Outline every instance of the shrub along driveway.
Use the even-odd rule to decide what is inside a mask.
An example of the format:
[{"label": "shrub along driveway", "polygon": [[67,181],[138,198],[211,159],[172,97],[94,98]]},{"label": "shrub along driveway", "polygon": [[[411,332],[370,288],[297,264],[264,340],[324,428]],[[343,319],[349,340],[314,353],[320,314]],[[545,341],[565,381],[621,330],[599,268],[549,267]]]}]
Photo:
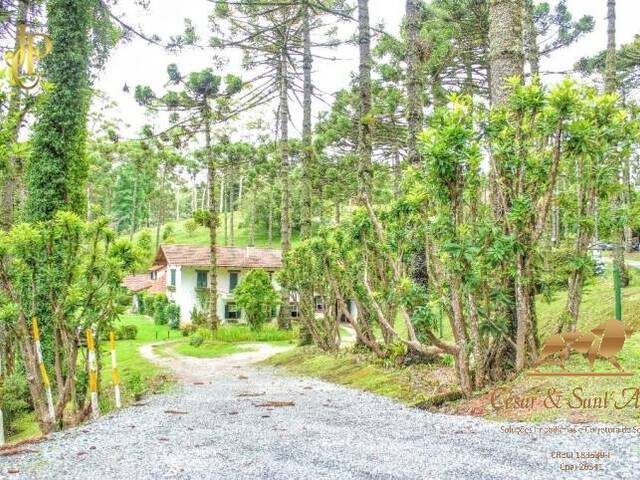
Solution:
[{"label": "shrub along driveway", "polygon": [[575,463],[552,458],[552,452],[611,452],[611,458],[590,463],[603,463],[604,472],[584,474],[594,478],[636,478],[638,464],[638,434],[529,434],[503,433],[503,427],[519,425],[488,422],[482,419],[436,414],[405,407],[385,398],[311,379],[286,376],[269,368],[250,365],[281,348],[262,345],[258,350],[212,359],[156,357],[148,346],[142,352],[154,361],[174,368],[180,381],[174,392],[154,396],[131,407],[75,429],[53,435],[51,439],[28,447],[29,452],[0,458],[0,477],[19,479],[270,479],[462,479],[581,478],[579,474],[559,470],[562,463]]}]

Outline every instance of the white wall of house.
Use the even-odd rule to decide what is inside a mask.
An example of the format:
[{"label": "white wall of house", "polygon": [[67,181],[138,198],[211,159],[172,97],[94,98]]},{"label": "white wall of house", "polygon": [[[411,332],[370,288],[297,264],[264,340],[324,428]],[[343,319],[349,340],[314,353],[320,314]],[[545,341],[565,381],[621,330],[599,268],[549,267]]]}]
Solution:
[{"label": "white wall of house", "polygon": [[[167,270],[167,296],[170,301],[174,302],[180,306],[181,324],[191,324],[191,313],[194,307],[200,308],[196,289],[197,283],[197,270],[208,271],[206,267],[197,267],[168,265]],[[233,303],[233,295],[230,291],[230,272],[239,272],[237,285],[240,284],[243,278],[249,271],[248,269],[217,268],[217,292],[218,296],[216,308],[219,319],[224,322],[225,320],[225,305],[230,302]],[[176,269],[175,280],[175,289],[171,285],[171,270]],[[275,272],[272,283],[275,289],[279,291],[280,287],[275,280]],[[240,321],[245,320],[241,318]]]}]

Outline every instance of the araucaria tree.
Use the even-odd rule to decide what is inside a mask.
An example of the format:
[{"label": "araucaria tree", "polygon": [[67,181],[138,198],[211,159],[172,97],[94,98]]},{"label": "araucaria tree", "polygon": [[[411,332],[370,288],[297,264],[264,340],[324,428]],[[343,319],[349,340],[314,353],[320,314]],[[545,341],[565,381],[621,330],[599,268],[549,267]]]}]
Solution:
[{"label": "araucaria tree", "polygon": [[207,179],[209,204],[208,209],[195,212],[196,219],[209,230],[209,244],[210,248],[208,322],[209,328],[216,329],[220,321],[217,316],[216,253],[216,238],[219,215],[216,202],[216,180],[218,167],[212,144],[212,129],[215,124],[232,118],[236,114],[232,105],[232,97],[242,89],[243,85],[239,77],[232,75],[225,75],[223,88],[223,77],[214,74],[210,68],[182,76],[176,65],[172,64],[167,69],[170,83],[181,89],[169,91],[159,98],[149,87],[137,86],[135,92],[136,100],[151,109],[171,111],[173,125],[170,129],[172,135],[190,138],[204,134],[204,152],[207,163]]}]

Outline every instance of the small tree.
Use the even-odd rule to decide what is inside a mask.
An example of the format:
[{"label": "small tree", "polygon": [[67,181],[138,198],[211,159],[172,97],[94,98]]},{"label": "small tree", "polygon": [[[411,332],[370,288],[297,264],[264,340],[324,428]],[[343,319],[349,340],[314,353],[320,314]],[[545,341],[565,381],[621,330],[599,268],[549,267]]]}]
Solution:
[{"label": "small tree", "polygon": [[265,322],[269,320],[271,316],[271,310],[279,305],[280,300],[279,296],[271,284],[270,278],[267,272],[260,269],[256,269],[251,271],[234,291],[234,297],[239,308],[245,311],[250,326],[252,330],[260,330]]}]

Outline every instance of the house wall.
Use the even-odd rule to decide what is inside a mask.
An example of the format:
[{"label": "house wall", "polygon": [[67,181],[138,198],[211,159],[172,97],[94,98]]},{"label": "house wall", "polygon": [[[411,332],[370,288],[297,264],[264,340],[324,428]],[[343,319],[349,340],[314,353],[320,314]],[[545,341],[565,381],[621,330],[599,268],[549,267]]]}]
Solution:
[{"label": "house wall", "polygon": [[[197,279],[196,270],[208,270],[205,267],[175,266],[169,265],[167,269],[167,298],[180,306],[181,324],[191,324],[191,313],[194,307],[199,305],[196,289]],[[244,277],[249,271],[248,269],[218,268],[216,277],[218,298],[216,308],[217,314],[221,321],[225,322],[225,307],[226,303],[233,301],[233,294],[229,292],[230,282],[229,271],[240,271],[238,278],[238,286]],[[174,292],[170,286],[170,270],[176,268],[176,283]],[[276,290],[280,289],[274,274],[273,285]]]}]

